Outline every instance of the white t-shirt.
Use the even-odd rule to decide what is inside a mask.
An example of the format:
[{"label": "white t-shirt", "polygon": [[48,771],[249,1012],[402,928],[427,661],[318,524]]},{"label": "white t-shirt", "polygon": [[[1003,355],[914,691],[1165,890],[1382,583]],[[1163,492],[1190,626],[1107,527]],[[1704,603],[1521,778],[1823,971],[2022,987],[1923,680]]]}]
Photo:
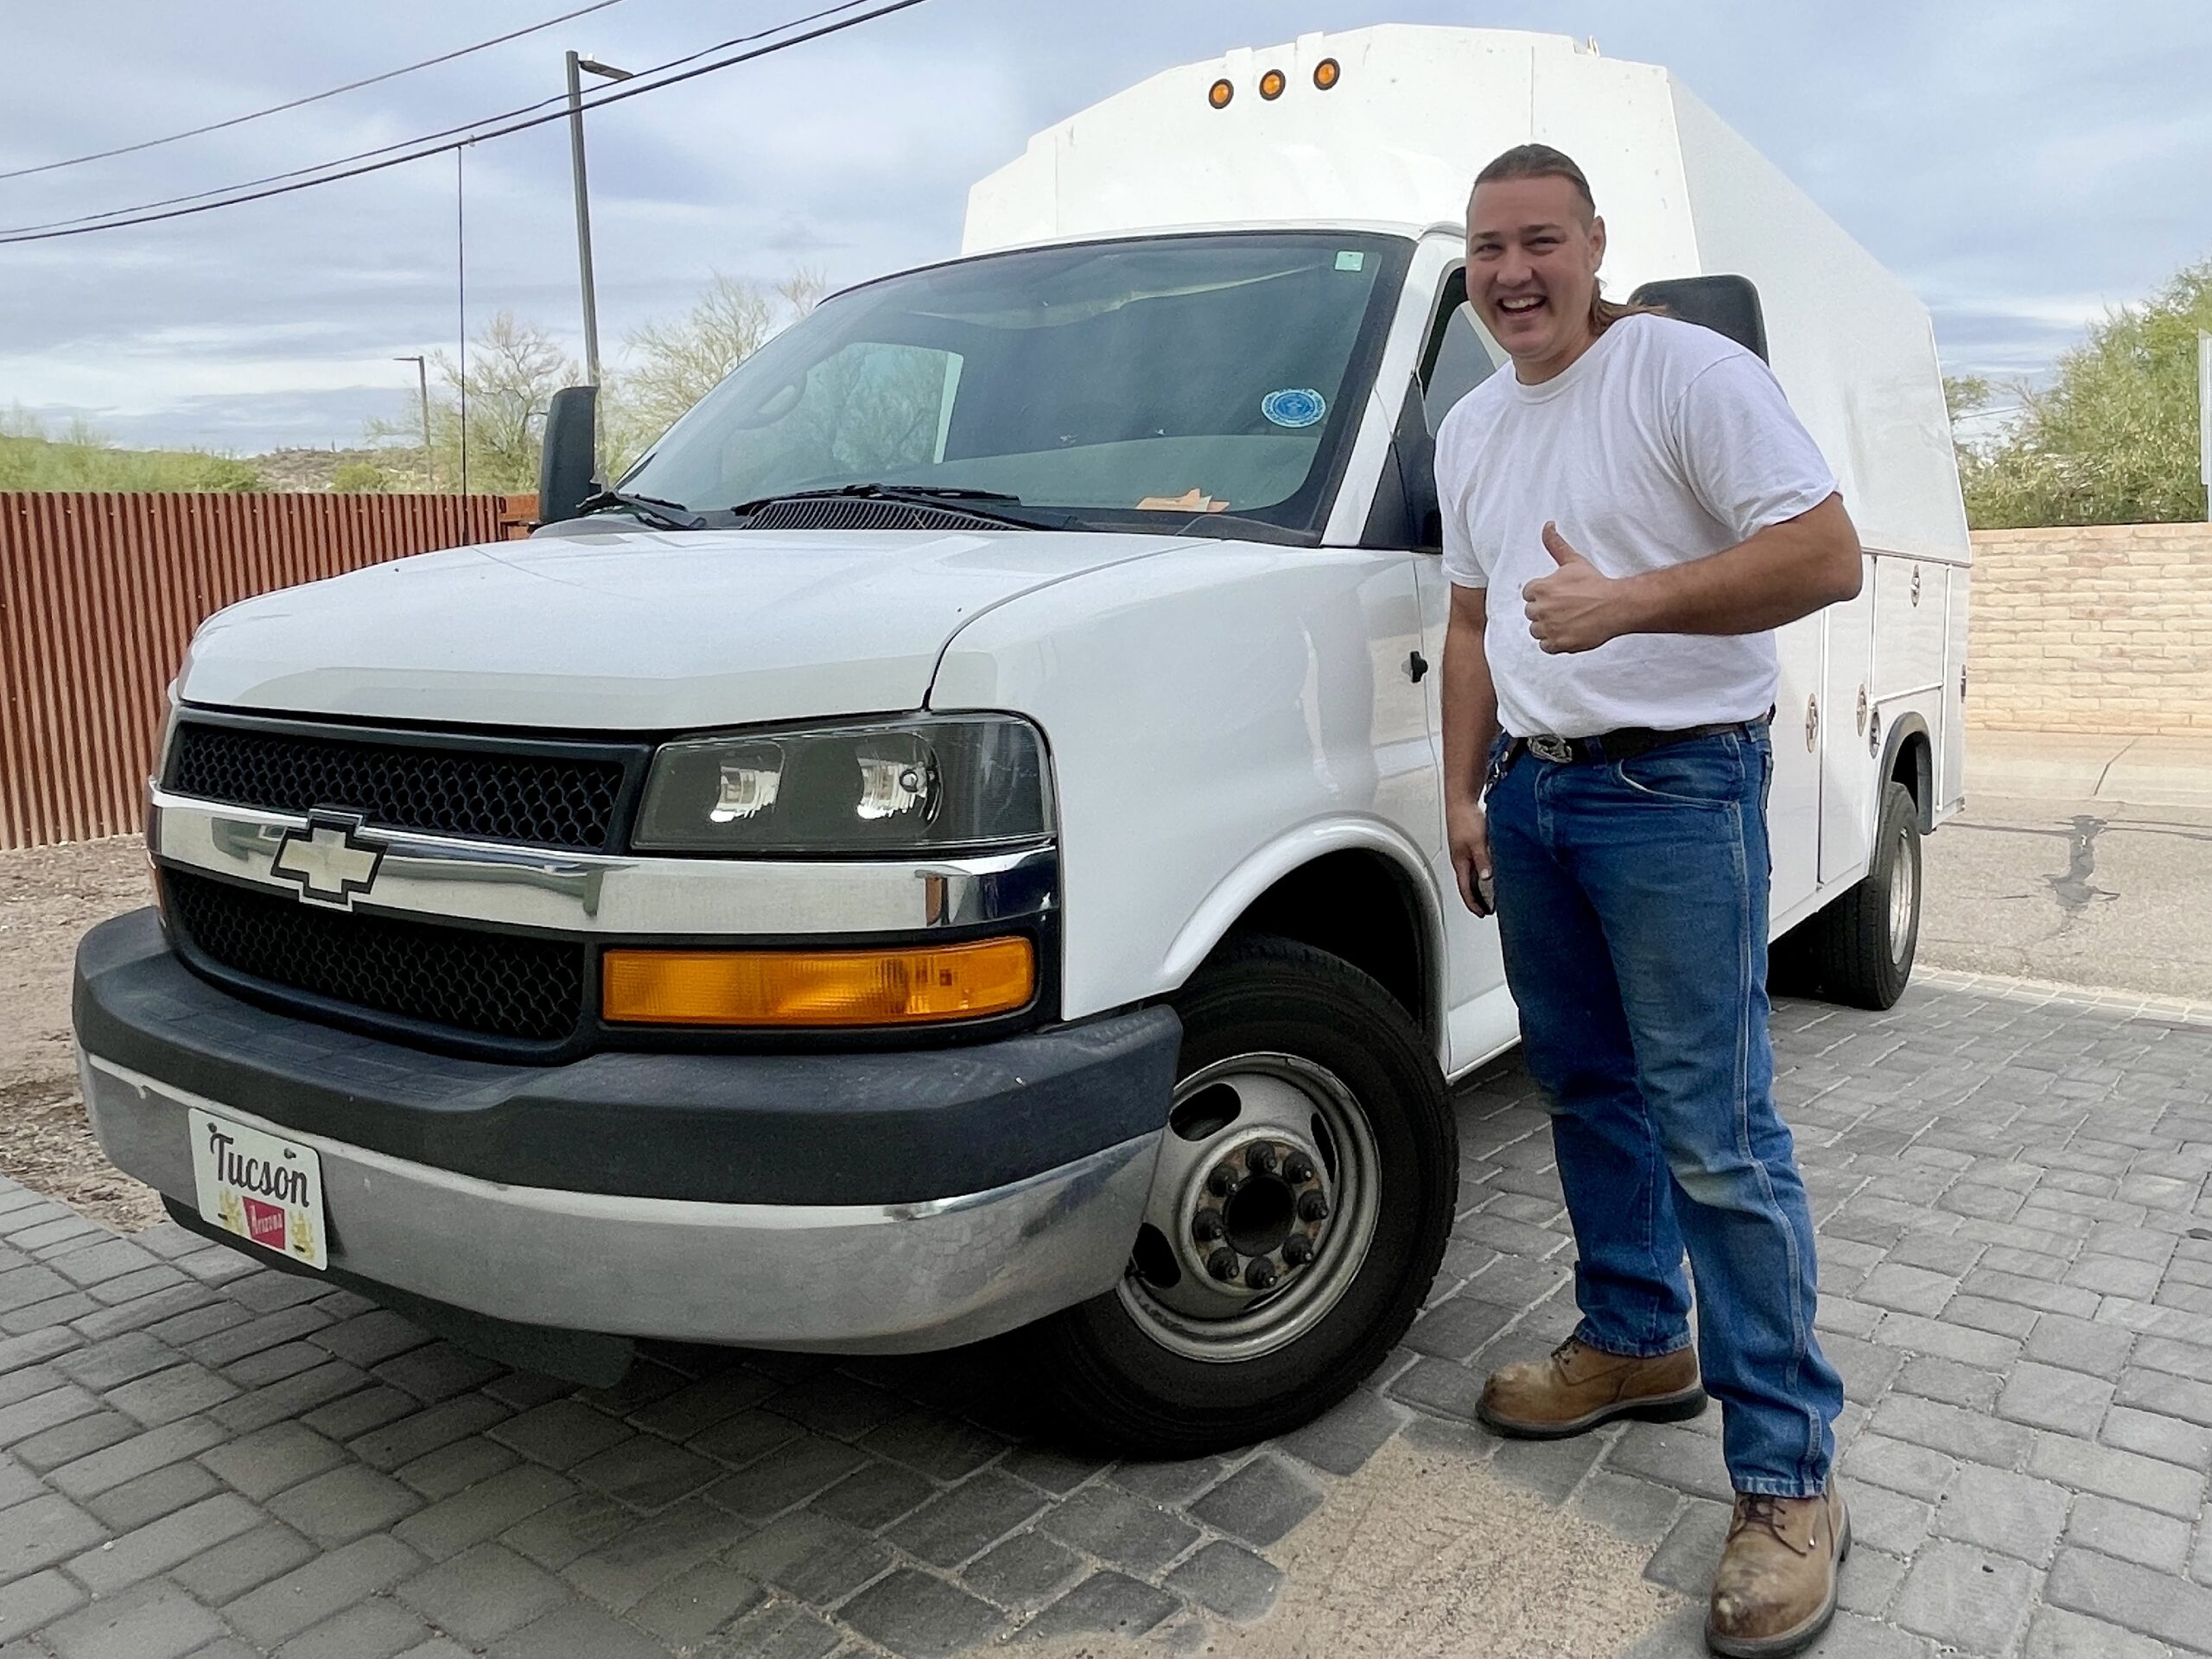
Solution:
[{"label": "white t-shirt", "polygon": [[1449,411],[1436,439],[1435,469],[1442,512],[1445,570],[1455,584],[1491,588],[1485,643],[1504,729],[1516,735],[1586,736],[1630,726],[1669,729],[1765,716],[1777,693],[1777,660],[1770,631],[1737,636],[1629,634],[1586,653],[1546,654],[1530,634],[1521,589],[1558,567],[1541,540],[1547,520],[1604,575],[1623,576],[1705,558],[1819,505],[1837,489],[1826,461],[1760,359],[1714,331],[1678,320],[1638,314],[1617,321],[1562,373],[1537,385],[1522,385],[1508,368],[1488,378]]}]

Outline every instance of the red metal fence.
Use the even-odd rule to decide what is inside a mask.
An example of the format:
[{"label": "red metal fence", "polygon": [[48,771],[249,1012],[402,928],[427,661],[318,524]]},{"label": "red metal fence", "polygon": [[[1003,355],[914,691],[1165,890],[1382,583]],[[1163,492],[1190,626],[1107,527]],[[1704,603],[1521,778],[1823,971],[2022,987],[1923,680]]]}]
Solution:
[{"label": "red metal fence", "polygon": [[198,623],[219,608],[254,594],[427,550],[518,535],[536,509],[532,496],[0,493],[0,849],[125,834],[140,827],[143,792],[168,684]]}]

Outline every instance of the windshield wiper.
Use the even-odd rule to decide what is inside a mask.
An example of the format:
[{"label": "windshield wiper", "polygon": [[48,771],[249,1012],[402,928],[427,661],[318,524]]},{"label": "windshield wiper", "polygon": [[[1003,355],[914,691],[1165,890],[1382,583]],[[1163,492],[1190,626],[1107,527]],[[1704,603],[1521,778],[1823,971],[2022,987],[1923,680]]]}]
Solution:
[{"label": "windshield wiper", "polygon": [[743,518],[772,504],[788,501],[846,499],[877,500],[957,510],[1015,528],[1056,530],[1095,528],[1075,516],[1026,507],[1019,496],[1001,492],[952,486],[900,486],[874,483],[858,483],[836,487],[779,492],[740,504],[726,511]]},{"label": "windshield wiper", "polygon": [[706,519],[679,503],[608,489],[591,494],[578,504],[579,517],[614,510],[626,511],[647,523],[666,530],[688,531],[706,528]]},{"label": "windshield wiper", "polygon": [[1252,541],[1259,543],[1287,545],[1313,545],[1319,538],[1270,521],[1224,512],[1196,514],[1172,528],[1153,532],[1183,537]]}]

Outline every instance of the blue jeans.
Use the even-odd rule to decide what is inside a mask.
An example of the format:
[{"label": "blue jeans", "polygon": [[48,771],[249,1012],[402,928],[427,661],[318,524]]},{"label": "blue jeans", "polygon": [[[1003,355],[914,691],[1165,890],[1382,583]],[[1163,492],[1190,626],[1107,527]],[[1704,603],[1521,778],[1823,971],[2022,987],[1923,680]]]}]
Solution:
[{"label": "blue jeans", "polygon": [[1487,810],[1504,968],[1520,1013],[1527,1065],[1550,1098],[1556,1163],[1577,1242],[1578,1338],[1600,1351],[1644,1357],[1675,1351],[1690,1343],[1685,1246],[1697,1288],[1698,1344],[1706,1388],[1722,1403],[1725,1461],[1736,1491],[1798,1497],[1820,1492],[1827,1479],[1842,1383],[1815,1341],[1816,1241],[1790,1135],[1774,1109],[1767,991],[1770,862],[1764,810],[1772,755],[1764,727],[1683,741],[1622,761],[1553,764],[1525,753],[1491,785]]}]

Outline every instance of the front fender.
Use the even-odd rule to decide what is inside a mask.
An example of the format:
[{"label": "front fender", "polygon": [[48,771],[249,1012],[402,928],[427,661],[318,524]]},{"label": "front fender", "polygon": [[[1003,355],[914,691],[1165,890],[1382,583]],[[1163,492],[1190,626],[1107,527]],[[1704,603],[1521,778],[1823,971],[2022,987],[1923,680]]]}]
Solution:
[{"label": "front fender", "polygon": [[[1389,861],[1415,895],[1425,961],[1440,963],[1445,948],[1440,900],[1429,864],[1421,849],[1397,827],[1376,819],[1342,819],[1305,824],[1262,846],[1231,869],[1205,899],[1173,941],[1163,965],[1165,979],[1179,987],[1220,944],[1261,896],[1287,876],[1331,854],[1350,851],[1376,853]],[[1437,1016],[1436,973],[1427,975],[1431,1023]]]},{"label": "front fender", "polygon": [[[1063,1013],[1072,1019],[1161,996],[1177,989],[1255,897],[1298,866],[1333,849],[1370,849],[1417,875],[1433,861],[1443,838],[1438,766],[1422,693],[1407,666],[1421,638],[1412,555],[1358,549],[1260,547],[1230,542],[1192,542],[1025,595],[976,618],[949,645],[930,696],[932,709],[1004,709],[1028,716],[1045,732],[1052,752],[1063,879]],[[1435,930],[1433,876],[1420,876],[1428,931]]]}]

